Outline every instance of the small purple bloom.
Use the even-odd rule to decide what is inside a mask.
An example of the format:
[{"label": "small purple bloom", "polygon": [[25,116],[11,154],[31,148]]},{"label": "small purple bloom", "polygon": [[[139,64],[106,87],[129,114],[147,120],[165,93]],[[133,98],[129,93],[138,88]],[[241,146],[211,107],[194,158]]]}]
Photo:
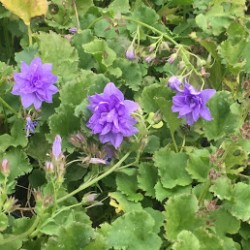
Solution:
[{"label": "small purple bloom", "polygon": [[109,142],[116,148],[118,148],[122,142],[123,137],[128,137],[133,135],[139,131],[133,125],[137,122],[130,114],[135,111],[140,107],[137,103],[129,100],[124,100],[124,94],[111,82],[106,85],[103,94],[96,94],[88,97],[90,104],[88,108],[93,114],[88,122],[87,127],[91,129],[93,134],[99,134],[99,138],[102,144]]},{"label": "small purple bloom", "polygon": [[148,55],[147,58],[146,56],[144,60],[148,63],[152,62],[156,57],[154,54],[150,54],[152,55]]},{"label": "small purple bloom", "polygon": [[185,80],[184,89],[180,89],[181,82],[175,77],[171,77],[169,83],[170,87],[177,92],[173,99],[172,112],[179,112],[179,118],[185,118],[188,125],[191,125],[197,121],[201,117],[206,120],[210,121],[212,118],[210,111],[206,105],[209,99],[217,92],[213,89],[207,89],[200,91],[197,90],[186,81]]},{"label": "small purple bloom", "polygon": [[48,103],[52,103],[52,95],[58,92],[58,88],[53,85],[57,80],[57,76],[53,75],[51,72],[52,68],[52,64],[42,64],[41,58],[34,58],[29,66],[24,62],[22,62],[21,67],[21,73],[15,73],[14,76],[15,84],[12,90],[12,94],[21,96],[21,101],[24,108],[26,108],[34,104],[35,109],[39,109],[44,101]]},{"label": "small purple bloom", "polygon": [[60,155],[62,152],[61,146],[62,140],[60,136],[61,135],[56,135],[54,142],[53,141],[52,152],[53,156],[57,159]]},{"label": "small purple bloom", "polygon": [[77,33],[77,28],[76,27],[72,27],[68,29],[69,32],[73,34]]},{"label": "small purple bloom", "polygon": [[31,117],[29,116],[27,116],[26,119],[26,127],[25,125],[26,135],[27,137],[34,133],[35,133],[35,129],[38,123],[37,121],[32,121]]},{"label": "small purple bloom", "polygon": [[126,58],[129,60],[131,60],[135,59],[135,55],[134,51],[133,46],[130,46],[126,52]]}]

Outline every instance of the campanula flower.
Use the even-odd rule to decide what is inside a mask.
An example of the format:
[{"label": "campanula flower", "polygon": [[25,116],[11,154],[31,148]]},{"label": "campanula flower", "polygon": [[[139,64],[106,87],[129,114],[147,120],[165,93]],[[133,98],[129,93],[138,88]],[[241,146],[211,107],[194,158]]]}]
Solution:
[{"label": "campanula flower", "polygon": [[93,134],[99,134],[99,138],[101,143],[105,143],[109,142],[116,148],[118,148],[122,142],[124,137],[128,137],[133,135],[139,131],[134,127],[136,120],[130,114],[135,111],[140,107],[137,103],[129,100],[124,100],[124,94],[111,82],[106,85],[103,93],[93,95],[88,98],[90,105],[88,105],[88,109],[93,113],[86,126],[91,129]]},{"label": "campanula flower", "polygon": [[56,136],[53,143],[52,149],[52,153],[53,155],[56,159],[61,155],[62,151],[61,146],[62,140],[60,135],[56,135]]},{"label": "campanula flower", "polygon": [[173,98],[172,112],[179,112],[179,118],[185,118],[188,125],[191,125],[197,121],[201,117],[206,120],[210,121],[212,118],[210,111],[206,105],[209,99],[217,92],[213,89],[207,89],[199,91],[192,86],[185,80],[184,87],[182,90],[180,87],[182,83],[178,78],[173,76],[169,80],[169,84],[170,88],[176,91],[176,95]]},{"label": "campanula flower", "polygon": [[25,124],[26,135],[27,137],[34,133],[35,133],[35,129],[38,123],[37,121],[32,121],[31,117],[29,116],[27,116],[26,119],[26,126]]},{"label": "campanula flower", "polygon": [[52,96],[58,92],[58,88],[53,85],[57,80],[57,76],[53,75],[51,72],[52,68],[52,64],[42,64],[41,58],[34,58],[29,66],[24,62],[22,62],[21,67],[21,73],[15,73],[14,76],[15,84],[12,90],[12,94],[21,96],[21,101],[24,108],[26,108],[34,104],[35,109],[39,109],[44,101],[48,103],[52,103]]}]

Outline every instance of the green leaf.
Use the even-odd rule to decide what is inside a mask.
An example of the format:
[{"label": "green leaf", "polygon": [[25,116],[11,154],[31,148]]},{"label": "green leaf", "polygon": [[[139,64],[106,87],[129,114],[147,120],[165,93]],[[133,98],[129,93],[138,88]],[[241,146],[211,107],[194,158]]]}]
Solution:
[{"label": "green leaf", "polygon": [[162,212],[161,212],[150,207],[148,207],[143,210],[145,211],[149,214],[150,214],[153,219],[154,219],[155,223],[154,227],[153,228],[153,232],[158,233],[160,233],[161,228],[163,225],[164,220],[165,218]]},{"label": "green leaf", "polygon": [[213,184],[210,188],[209,190],[215,194],[219,199],[224,200],[230,200],[232,197],[232,185],[230,179],[225,176],[222,176],[215,180]]},{"label": "green leaf", "polygon": [[144,111],[148,113],[152,112],[156,112],[159,108],[159,104],[157,102],[161,96],[167,100],[171,100],[172,94],[169,89],[159,84],[153,84],[144,88],[139,99],[140,100],[139,102]]},{"label": "green leaf", "polygon": [[[24,152],[19,149],[21,148],[14,148],[16,149],[12,149],[7,152],[6,152],[1,155],[1,159],[7,159],[9,162],[10,174],[9,172],[8,179],[9,181],[13,181],[18,177],[23,175],[31,171],[32,169],[32,167],[29,162],[27,156]],[[9,190],[10,192],[13,190]]]},{"label": "green leaf", "polygon": [[96,39],[91,42],[83,45],[82,46],[85,51],[86,52],[91,54],[94,55],[98,63],[102,66],[107,67],[111,66],[116,58],[116,53],[110,48],[106,42],[107,41],[101,40]]},{"label": "green leaf", "polygon": [[189,231],[184,230],[180,232],[177,237],[177,241],[173,244],[172,249],[175,250],[197,250],[201,249],[200,246],[199,240],[197,238],[193,233]]},{"label": "green leaf", "polygon": [[80,126],[80,119],[75,116],[74,115],[74,107],[71,105],[61,105],[56,111],[56,113],[49,118],[49,126],[51,130],[52,135],[55,136],[56,134],[60,134],[61,136],[66,138],[72,133],[79,130]]},{"label": "green leaf", "polygon": [[139,166],[137,180],[138,178],[138,184],[139,188],[146,192],[145,193],[145,194],[152,197],[155,197],[155,193],[154,186],[156,185],[158,177],[158,172],[156,168],[150,163],[141,163]]},{"label": "green leaf", "polygon": [[155,223],[154,219],[145,211],[137,211],[133,212],[127,213],[114,221],[109,228],[108,232],[106,232],[106,237],[108,244],[109,248],[120,249],[125,249],[148,250],[159,250],[161,245],[161,239],[153,230]]},{"label": "green leaf", "polygon": [[[142,208],[141,203],[129,201],[126,196],[119,192],[111,192],[113,193],[109,193],[110,198],[116,201],[117,204],[121,210],[121,211],[128,212],[140,210],[142,210]],[[115,205],[114,207],[116,208]]]},{"label": "green leaf", "polygon": [[0,232],[4,231],[8,226],[8,219],[7,215],[3,212],[1,212],[0,215]]},{"label": "green leaf", "polygon": [[123,82],[130,88],[134,91],[138,91],[140,88],[143,82],[143,77],[146,75],[147,71],[144,65],[129,61],[130,60],[120,58],[115,61],[114,66],[120,68],[122,72],[121,80],[122,84]]},{"label": "green leaf", "polygon": [[201,249],[204,250],[212,250],[210,249],[217,250],[224,250],[223,244],[223,240],[216,235],[203,228],[200,228],[196,230],[195,235],[198,239],[200,243]]},{"label": "green leaf", "polygon": [[221,236],[222,237],[227,235],[225,234],[235,234],[239,231],[240,227],[240,221],[238,220],[227,211],[223,208],[221,208],[214,210],[210,215],[210,219],[214,222],[214,226],[216,231],[216,234]]},{"label": "green leaf", "polygon": [[209,172],[212,167],[212,166],[209,159],[210,152],[206,149],[197,149],[190,153],[189,154],[189,158],[187,166],[187,170],[188,172],[192,177],[192,178],[197,180],[201,182],[205,182],[207,181]]},{"label": "green leaf", "polygon": [[24,147],[27,145],[28,141],[27,137],[26,137],[24,129],[25,127],[25,123],[24,119],[16,119],[11,129],[11,135],[7,134],[4,134],[0,136],[0,152],[4,152],[5,150],[11,146],[15,147],[20,146]]},{"label": "green leaf", "polygon": [[115,0],[108,6],[109,10],[112,10],[115,14],[120,13],[128,13],[130,9],[129,0]]},{"label": "green leaf", "polygon": [[159,150],[160,146],[160,138],[157,136],[153,135],[149,135],[147,138],[147,140],[148,140],[146,145],[144,149],[144,152],[149,153],[153,153],[158,150]]},{"label": "green leaf", "polygon": [[184,195],[179,195],[171,197],[167,202],[165,207],[166,213],[166,226],[165,224],[166,232],[166,238],[172,241],[176,240],[179,233],[183,230],[187,230],[191,232],[194,232],[198,227],[202,226],[202,219],[198,218],[196,214],[198,210],[198,201],[196,197],[196,196],[189,194],[182,194]]},{"label": "green leaf", "polygon": [[189,185],[192,181],[191,177],[189,175],[186,170],[187,160],[187,155],[184,153],[176,153],[172,151],[171,151],[167,148],[162,148],[154,154],[154,159],[155,165],[158,169],[160,178],[164,188],[173,188],[179,185],[180,186],[185,186]]},{"label": "green leaf", "polygon": [[78,68],[78,62],[79,60],[77,52],[75,48],[71,46],[69,42],[64,38],[58,34],[51,31],[48,33],[40,32],[36,37],[38,38],[39,50],[43,63],[49,63],[53,64],[52,70],[54,74],[58,76],[62,79],[70,79],[74,77],[77,72]]},{"label": "green leaf", "polygon": [[126,195],[128,200],[137,202],[143,199],[143,195],[142,194],[137,192],[138,188],[137,181],[137,174],[136,172],[132,175],[128,175],[124,173],[118,173],[116,177],[116,182],[117,188],[121,193]]},{"label": "green leaf", "polygon": [[159,180],[154,187],[155,191],[155,196],[157,200],[161,202],[167,198],[171,197],[175,195],[184,194],[189,194],[191,191],[191,186],[187,186],[183,187],[181,186],[177,186],[171,189],[164,188],[161,182]]},{"label": "green leaf", "polygon": [[209,101],[208,106],[211,112],[213,119],[212,121],[207,121],[203,120],[203,124],[206,137],[210,140],[214,139],[215,140],[220,138],[230,133],[234,132],[234,130],[240,126],[241,122],[240,114],[237,115],[232,113],[230,107],[232,103],[232,97],[229,92],[225,91],[219,91],[221,92],[217,92],[213,98]]},{"label": "green leaf", "polygon": [[250,219],[250,185],[240,182],[238,183],[236,183],[233,187],[232,195],[232,199],[224,202],[225,206],[232,215],[241,220],[246,221]]},{"label": "green leaf", "polygon": [[181,124],[182,120],[177,117],[178,116],[177,113],[172,112],[171,108],[172,106],[172,100],[166,100],[167,96],[165,98],[163,97],[157,98],[156,96],[156,100],[159,106],[159,108],[163,116],[163,119],[166,121],[169,128],[172,133],[174,133]]}]

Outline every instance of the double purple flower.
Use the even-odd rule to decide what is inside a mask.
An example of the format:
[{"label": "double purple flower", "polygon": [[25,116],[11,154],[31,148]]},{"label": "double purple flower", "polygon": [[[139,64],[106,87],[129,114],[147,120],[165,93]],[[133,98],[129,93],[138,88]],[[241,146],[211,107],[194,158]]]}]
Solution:
[{"label": "double purple flower", "polygon": [[109,142],[116,148],[118,148],[122,142],[124,137],[128,137],[133,135],[139,131],[133,125],[137,122],[130,114],[139,108],[138,104],[132,101],[128,100],[124,100],[124,94],[111,82],[106,85],[103,94],[96,94],[88,98],[90,103],[87,108],[93,113],[86,126],[91,129],[93,134],[99,134],[99,138],[101,143],[105,143]]},{"label": "double purple flower", "polygon": [[14,76],[15,84],[12,90],[12,94],[21,96],[21,101],[24,108],[26,108],[34,104],[35,109],[39,109],[44,101],[48,103],[52,103],[52,95],[58,92],[58,88],[53,85],[57,80],[57,76],[53,75],[51,72],[52,68],[52,64],[42,64],[41,58],[34,58],[29,66],[24,62],[22,62],[21,67],[21,73],[15,73]]},{"label": "double purple flower", "polygon": [[209,99],[217,92],[213,89],[207,89],[199,91],[192,86],[185,80],[184,87],[182,90],[180,87],[182,83],[177,77],[173,76],[169,79],[169,84],[170,88],[177,92],[173,99],[172,112],[179,112],[179,118],[185,118],[188,125],[191,125],[197,121],[201,117],[204,119],[209,121],[213,119],[211,115],[210,111],[206,105]]}]

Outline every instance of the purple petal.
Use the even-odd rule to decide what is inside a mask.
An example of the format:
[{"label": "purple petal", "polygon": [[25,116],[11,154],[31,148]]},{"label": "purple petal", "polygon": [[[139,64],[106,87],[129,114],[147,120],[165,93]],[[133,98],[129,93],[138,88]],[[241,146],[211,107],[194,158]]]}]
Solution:
[{"label": "purple petal", "polygon": [[113,95],[118,97],[120,101],[123,101],[124,100],[124,96],[122,92],[114,85],[115,84],[111,82],[109,83],[108,83],[104,89],[104,94],[109,95],[107,96],[111,96]]},{"label": "purple petal", "polygon": [[202,93],[200,94],[204,104],[206,104],[211,97],[216,93],[216,90],[212,89],[206,89],[200,92]]},{"label": "purple petal", "polygon": [[139,107],[138,103],[134,102],[135,101],[126,100],[125,99],[124,104],[128,112],[131,113],[139,109]]},{"label": "purple petal", "polygon": [[205,106],[203,106],[200,111],[200,116],[204,119],[210,121],[213,119],[211,115],[210,110]]},{"label": "purple petal", "polygon": [[32,105],[35,99],[35,96],[32,94],[28,94],[24,95],[24,93],[21,97],[21,101],[24,108],[26,108]]},{"label": "purple petal", "polygon": [[172,76],[172,78],[171,76],[168,82],[169,87],[173,90],[181,92],[182,92],[184,91],[179,88],[182,83],[176,76]]},{"label": "purple petal", "polygon": [[62,152],[61,146],[62,140],[60,136],[61,135],[56,135],[56,136],[53,143],[52,148],[52,153],[55,158],[58,158],[59,156]]}]

